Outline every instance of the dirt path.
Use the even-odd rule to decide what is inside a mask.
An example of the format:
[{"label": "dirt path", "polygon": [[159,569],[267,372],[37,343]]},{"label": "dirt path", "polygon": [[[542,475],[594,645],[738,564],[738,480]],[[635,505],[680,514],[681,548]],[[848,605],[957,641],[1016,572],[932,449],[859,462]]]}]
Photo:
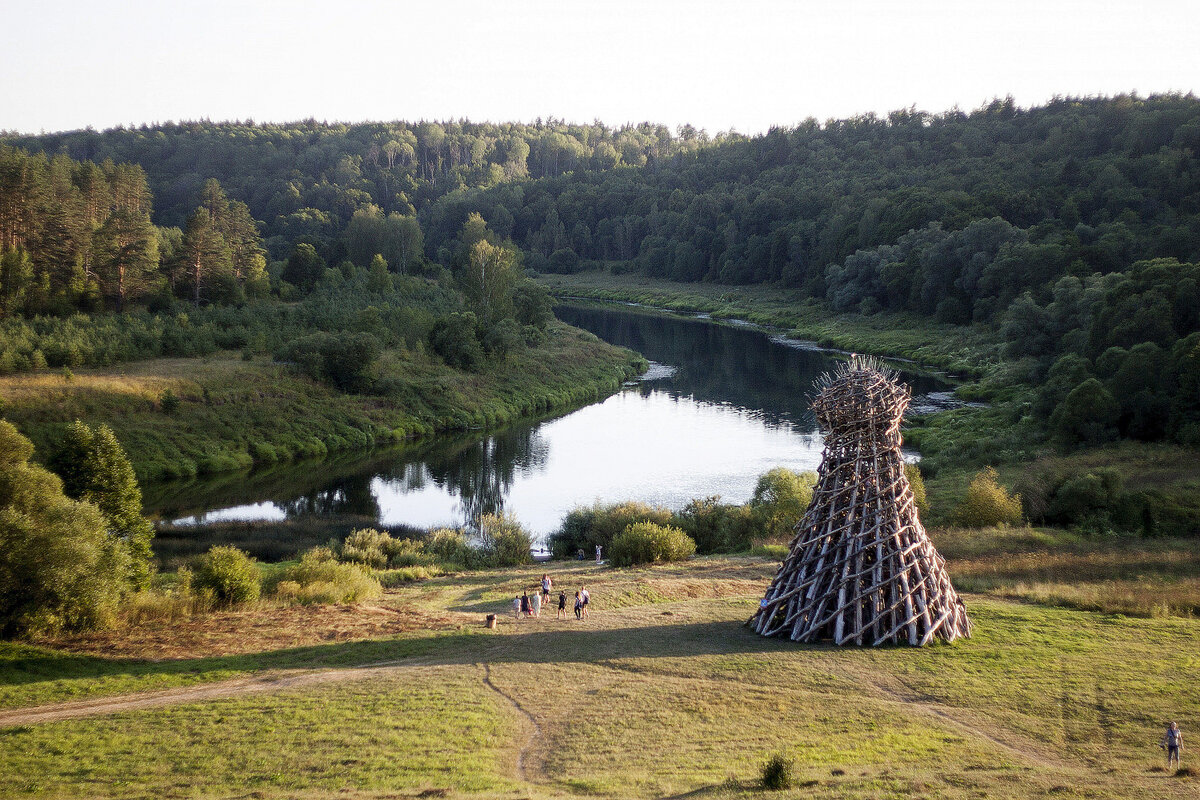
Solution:
[{"label": "dirt path", "polygon": [[517,763],[517,772],[520,779],[526,782],[532,782],[526,764],[526,757],[542,734],[541,728],[535,717],[517,701],[515,697],[501,689],[491,680],[491,663],[484,663],[484,684],[503,698],[529,722],[530,732],[518,754]]},{"label": "dirt path", "polygon": [[383,662],[356,667],[316,670],[273,671],[259,675],[177,688],[64,702],[0,711],[0,728],[28,725],[203,701],[251,695],[327,683],[364,679],[433,663],[427,660],[414,660]]}]

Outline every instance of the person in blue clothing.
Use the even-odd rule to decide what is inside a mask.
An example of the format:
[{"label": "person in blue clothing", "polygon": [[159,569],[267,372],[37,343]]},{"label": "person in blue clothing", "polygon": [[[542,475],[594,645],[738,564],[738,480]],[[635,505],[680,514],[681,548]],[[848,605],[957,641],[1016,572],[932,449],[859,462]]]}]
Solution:
[{"label": "person in blue clothing", "polygon": [[1161,746],[1166,751],[1167,757],[1167,768],[1170,769],[1173,763],[1176,768],[1179,768],[1180,758],[1180,751],[1182,743],[1182,736],[1177,723],[1173,721],[1167,727]]}]

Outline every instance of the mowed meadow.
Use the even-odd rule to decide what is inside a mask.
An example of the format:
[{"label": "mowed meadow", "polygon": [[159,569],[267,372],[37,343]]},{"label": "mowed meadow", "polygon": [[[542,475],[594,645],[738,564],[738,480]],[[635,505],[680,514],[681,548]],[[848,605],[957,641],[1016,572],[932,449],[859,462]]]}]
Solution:
[{"label": "mowed meadow", "polygon": [[[1187,540],[1087,542],[1034,528],[934,532],[976,624],[971,640],[924,648],[840,649],[759,638],[744,626],[778,563],[764,556],[708,557],[670,565],[624,569],[567,563],[449,575],[389,589],[381,600],[357,606],[259,606],[184,620],[0,647],[0,795],[7,797],[635,797],[1091,797],[1130,798],[1200,797],[1200,778],[1166,772],[1158,745],[1164,721],[1176,718],[1185,732],[1200,729],[1200,619],[1196,619],[1200,547]],[[535,587],[544,569],[568,596],[585,585],[593,596],[591,619],[513,619],[512,597]],[[792,789],[768,793],[758,785],[763,763],[778,752],[795,761]],[[500,615],[496,631],[483,625],[487,613]]]}]

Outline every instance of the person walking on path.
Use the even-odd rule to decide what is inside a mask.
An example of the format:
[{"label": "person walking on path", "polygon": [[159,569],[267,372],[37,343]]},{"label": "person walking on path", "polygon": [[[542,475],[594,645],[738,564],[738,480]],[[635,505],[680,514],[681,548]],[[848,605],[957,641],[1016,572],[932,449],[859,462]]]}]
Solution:
[{"label": "person walking on path", "polygon": [[586,588],[581,588],[580,593],[582,604],[582,618],[586,619],[590,617],[589,612],[590,594]]},{"label": "person walking on path", "polygon": [[513,603],[515,617],[519,621],[521,617],[521,596],[515,596]]},{"label": "person walking on path", "polygon": [[540,618],[540,614],[542,603],[542,594],[535,592],[535,594],[530,598],[532,615],[535,618]]},{"label": "person walking on path", "polygon": [[566,619],[566,598],[565,591],[560,591],[558,602],[557,618]]},{"label": "person walking on path", "polygon": [[1179,767],[1180,759],[1180,751],[1182,743],[1182,736],[1177,723],[1173,721],[1168,725],[1163,739],[1161,745],[1166,750],[1167,756],[1167,769],[1171,769],[1172,761],[1177,769]]},{"label": "person walking on path", "polygon": [[579,591],[575,592],[574,611],[577,620],[581,619],[583,606],[581,596]]}]

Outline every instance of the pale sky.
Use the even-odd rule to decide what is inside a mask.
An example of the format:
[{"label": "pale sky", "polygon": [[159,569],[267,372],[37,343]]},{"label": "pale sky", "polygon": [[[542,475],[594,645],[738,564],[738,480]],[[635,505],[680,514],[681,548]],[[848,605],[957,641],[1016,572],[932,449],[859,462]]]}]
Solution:
[{"label": "pale sky", "polygon": [[333,121],[451,119],[528,122],[540,116],[615,124],[645,121],[753,133],[815,117],[819,120],[910,107],[939,113],[956,105],[967,111],[1009,93],[1024,107],[1055,96],[1200,90],[1200,3],[1066,1],[856,2],[852,0],[572,2],[426,0],[421,2],[207,0],[203,2],[7,2],[0,39],[0,131],[38,132],[204,118],[286,122],[310,117]]}]

